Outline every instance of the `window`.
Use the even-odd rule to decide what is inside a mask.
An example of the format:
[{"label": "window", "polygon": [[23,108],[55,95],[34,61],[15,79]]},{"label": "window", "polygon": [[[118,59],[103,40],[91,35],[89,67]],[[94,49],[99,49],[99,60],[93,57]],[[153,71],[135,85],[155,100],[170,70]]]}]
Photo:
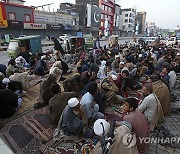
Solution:
[{"label": "window", "polygon": [[31,16],[27,14],[25,14],[25,22],[31,22]]},{"label": "window", "polygon": [[125,14],[125,17],[128,17],[128,14]]},{"label": "window", "polygon": [[16,20],[15,13],[10,12],[8,13],[9,19],[10,20],[16,21],[14,20]]},{"label": "window", "polygon": [[128,19],[125,19],[125,22],[128,22]]},{"label": "window", "polygon": [[101,19],[104,19],[104,14],[101,14]]}]

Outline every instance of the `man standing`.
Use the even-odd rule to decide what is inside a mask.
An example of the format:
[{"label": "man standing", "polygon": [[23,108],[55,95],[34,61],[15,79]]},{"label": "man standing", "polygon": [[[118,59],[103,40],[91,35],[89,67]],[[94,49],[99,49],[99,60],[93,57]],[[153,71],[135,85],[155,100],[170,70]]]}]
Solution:
[{"label": "man standing", "polygon": [[163,113],[161,105],[157,97],[153,92],[153,88],[151,84],[149,83],[147,84],[143,87],[143,94],[145,97],[144,99],[138,108],[140,109],[142,113],[144,113],[148,120],[150,127],[150,129],[152,132],[157,125],[159,123],[163,122]]},{"label": "man standing", "polygon": [[53,54],[56,61],[58,61],[64,58],[63,57],[62,55],[64,54],[64,51],[61,45],[58,40],[54,37],[51,37],[51,39],[54,43],[54,53]]}]

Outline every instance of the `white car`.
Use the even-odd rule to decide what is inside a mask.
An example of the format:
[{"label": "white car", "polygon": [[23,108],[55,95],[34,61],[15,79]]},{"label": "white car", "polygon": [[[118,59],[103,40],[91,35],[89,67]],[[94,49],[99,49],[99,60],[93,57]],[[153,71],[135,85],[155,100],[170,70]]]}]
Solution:
[{"label": "white car", "polygon": [[149,44],[151,43],[154,43],[156,41],[157,37],[146,37],[148,38],[144,41]]},{"label": "white car", "polygon": [[180,38],[172,37],[170,37],[166,42],[167,47],[169,45],[174,45],[176,42],[177,41],[179,45],[180,43]]}]

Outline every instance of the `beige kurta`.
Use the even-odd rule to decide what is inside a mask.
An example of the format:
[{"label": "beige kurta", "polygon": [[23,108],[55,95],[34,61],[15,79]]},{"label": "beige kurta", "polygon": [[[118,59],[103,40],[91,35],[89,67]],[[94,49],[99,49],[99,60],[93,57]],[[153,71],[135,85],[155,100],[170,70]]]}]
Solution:
[{"label": "beige kurta", "polygon": [[[138,154],[138,152],[136,144],[133,146],[129,148],[126,148],[124,144],[123,143],[123,139],[124,135],[129,133],[131,132],[129,128],[123,125],[124,126],[119,126],[119,127],[115,129],[114,134],[115,134],[115,138],[114,142],[111,146],[109,150],[109,154]],[[102,149],[99,141],[94,148],[93,150],[93,154],[102,154]]]},{"label": "beige kurta", "polygon": [[23,83],[22,84],[23,90],[27,90],[29,87],[29,83],[34,77],[32,75],[28,75],[28,72],[24,72],[22,73],[15,73],[8,78],[12,81],[15,81]]},{"label": "beige kurta", "polygon": [[42,102],[46,105],[47,105],[49,101],[54,95],[51,90],[50,88],[52,84],[48,79],[48,78],[44,80],[43,80],[40,85],[40,89],[39,100],[37,101]]},{"label": "beige kurta", "polygon": [[[118,88],[115,83],[116,82],[109,82],[108,79],[104,79],[101,84],[100,89],[102,95],[105,99],[107,102],[113,102],[118,103],[118,98],[117,96]],[[119,102],[120,103],[121,103],[120,99]]]},{"label": "beige kurta", "polygon": [[169,115],[170,113],[170,105],[171,107],[170,100],[170,93],[168,87],[160,80],[156,81],[152,83],[154,93],[155,93],[160,102],[164,115]]},{"label": "beige kurta", "polygon": [[67,105],[68,104],[68,100],[76,95],[75,92],[61,92],[63,93],[59,93],[55,95],[55,96],[51,98],[49,102],[49,106],[50,116],[51,122],[53,125],[57,125],[60,118],[62,112]]}]

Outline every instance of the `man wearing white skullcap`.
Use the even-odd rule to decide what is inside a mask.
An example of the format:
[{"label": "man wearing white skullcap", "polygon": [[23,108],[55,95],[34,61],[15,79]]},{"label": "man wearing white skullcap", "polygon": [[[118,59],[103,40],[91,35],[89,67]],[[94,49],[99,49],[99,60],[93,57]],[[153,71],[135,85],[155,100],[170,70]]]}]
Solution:
[{"label": "man wearing white skullcap", "polygon": [[76,136],[85,135],[83,136],[88,138],[93,136],[93,130],[88,127],[87,123],[86,114],[82,105],[80,105],[80,103],[78,99],[74,97],[74,98],[69,99],[68,104],[68,105],[64,110],[62,114],[62,119],[60,128],[63,132],[65,135],[70,136]]},{"label": "man wearing white skullcap", "polygon": [[[115,129],[113,133],[114,134],[114,138],[111,138],[113,142],[111,144],[111,141],[107,141],[105,146],[108,150],[108,154],[115,154],[119,153],[126,154],[138,154],[138,151],[136,145],[136,136],[135,134],[130,131],[132,131],[132,127],[130,123],[123,121],[122,122],[118,122],[118,124],[120,124],[117,128],[113,128]],[[103,134],[103,132],[106,137],[110,130],[110,123],[103,119],[99,119],[95,121],[93,129],[94,129],[94,133],[98,136],[102,137]],[[93,154],[102,153],[103,153],[102,148],[102,146],[100,142],[98,142],[95,146],[93,150]],[[116,127],[116,122],[115,125]],[[104,132],[103,130],[104,128]]]},{"label": "man wearing white skullcap", "polygon": [[122,103],[122,99],[117,96],[118,88],[116,85],[117,76],[116,76],[113,74],[112,74],[107,78],[105,78],[102,82],[100,86],[100,90],[105,100],[107,105],[110,103]]}]

